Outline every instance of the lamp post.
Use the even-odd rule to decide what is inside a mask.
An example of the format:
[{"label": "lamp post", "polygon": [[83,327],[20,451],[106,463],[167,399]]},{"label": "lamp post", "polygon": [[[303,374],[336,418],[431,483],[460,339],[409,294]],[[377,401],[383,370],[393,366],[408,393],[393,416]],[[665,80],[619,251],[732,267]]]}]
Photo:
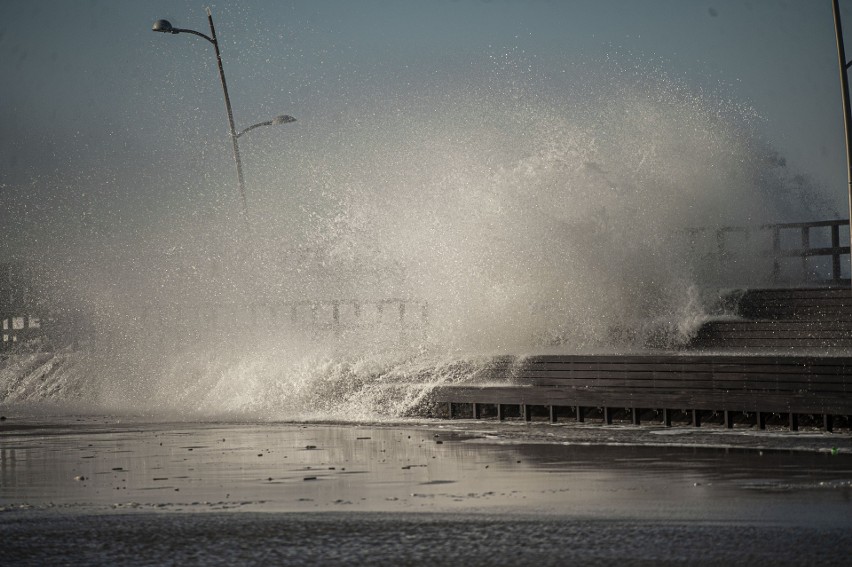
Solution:
[{"label": "lamp post", "polygon": [[210,30],[210,36],[194,30],[177,28],[173,27],[168,20],[157,20],[152,27],[152,31],[172,34],[187,33],[201,37],[213,44],[218,64],[218,70],[223,90],[237,174],[238,186],[241,199],[243,217],[248,223],[248,211],[243,172],[238,143],[238,138],[249,131],[258,127],[294,122],[296,118],[286,115],[280,115],[273,119],[255,124],[237,133],[235,128],[232,108],[225,77],[221,55],[210,8],[208,6],[207,13]]},{"label": "lamp post", "polygon": [[840,78],[846,146],[847,168],[847,185],[850,226],[850,244],[852,244],[852,104],[850,100],[850,95],[848,75],[848,70],[852,62],[847,62],[846,58],[839,4],[838,0],[832,0],[833,15],[834,19]]}]

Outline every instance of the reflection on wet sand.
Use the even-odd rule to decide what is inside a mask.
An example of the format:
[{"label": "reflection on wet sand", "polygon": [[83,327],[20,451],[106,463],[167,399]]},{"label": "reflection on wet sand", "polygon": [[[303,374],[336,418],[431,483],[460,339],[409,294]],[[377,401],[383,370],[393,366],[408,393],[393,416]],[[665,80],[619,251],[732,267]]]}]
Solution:
[{"label": "reflection on wet sand", "polygon": [[[272,512],[325,511],[390,512],[428,511],[509,512],[593,518],[767,521],[790,523],[844,523],[852,519],[852,458],[849,453],[741,450],[675,446],[664,447],[534,442],[534,433],[525,440],[505,433],[497,435],[459,428],[316,425],[154,424],[118,424],[92,419],[82,423],[50,424],[32,428],[6,428],[0,459],[0,507],[4,510],[70,508],[81,510],[138,509],[206,511],[232,509]],[[615,428],[603,434],[621,435]]]}]

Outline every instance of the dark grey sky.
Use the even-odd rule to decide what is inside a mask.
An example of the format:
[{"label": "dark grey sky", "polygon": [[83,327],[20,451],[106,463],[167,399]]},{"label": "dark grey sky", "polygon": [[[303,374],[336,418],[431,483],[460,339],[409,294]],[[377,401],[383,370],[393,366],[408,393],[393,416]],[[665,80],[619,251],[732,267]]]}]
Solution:
[{"label": "dark grey sky", "polygon": [[[528,0],[332,0],[211,2],[239,128],[284,112],[298,117],[296,124],[258,130],[241,140],[253,210],[304,210],[306,191],[316,195],[311,207],[334,206],[336,183],[370,183],[370,158],[380,159],[398,138],[423,136],[425,146],[438,153],[462,142],[473,105],[453,106],[457,91],[475,99],[487,92],[496,99],[482,113],[533,93],[604,89],[613,82],[595,80],[596,74],[621,77],[620,83],[660,78],[673,90],[682,89],[716,100],[720,108],[734,108],[763,141],[785,158],[789,168],[823,185],[828,199],[845,215],[845,165],[830,1],[656,0]],[[176,26],[208,32],[203,2],[191,0],[118,1],[4,0],[0,6],[0,207],[3,224],[34,235],[32,225],[54,225],[57,231],[111,233],[119,227],[132,233],[196,218],[228,218],[238,207],[222,97],[211,46],[196,37],[155,34],[149,30],[154,19],[167,18]],[[597,95],[566,97],[564,105],[602,99]],[[847,13],[852,34],[852,5]],[[602,133],[614,125],[601,122]]]}]

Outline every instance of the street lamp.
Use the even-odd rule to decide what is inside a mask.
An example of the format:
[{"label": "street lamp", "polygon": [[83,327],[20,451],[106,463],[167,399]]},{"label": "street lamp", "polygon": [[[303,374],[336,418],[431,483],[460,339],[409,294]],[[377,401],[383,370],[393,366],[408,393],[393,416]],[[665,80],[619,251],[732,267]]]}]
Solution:
[{"label": "street lamp", "polygon": [[248,223],[248,211],[245,187],[241,161],[238,144],[238,138],[252,129],[262,126],[276,125],[296,121],[292,116],[284,115],[277,116],[273,119],[255,124],[237,133],[235,128],[232,108],[229,96],[219,47],[210,9],[208,6],[207,13],[211,36],[192,30],[173,27],[169,20],[157,20],[152,27],[152,31],[172,34],[187,33],[201,37],[213,44],[217,58],[219,75],[223,89],[237,173],[238,186],[242,204],[242,211],[244,218]]},{"label": "street lamp", "polygon": [[848,70],[852,63],[846,60],[841,18],[838,0],[833,0],[832,4],[840,75],[841,97],[843,112],[846,147],[848,205],[850,228],[850,244],[852,244],[852,101],[850,101],[850,92],[848,76]]}]

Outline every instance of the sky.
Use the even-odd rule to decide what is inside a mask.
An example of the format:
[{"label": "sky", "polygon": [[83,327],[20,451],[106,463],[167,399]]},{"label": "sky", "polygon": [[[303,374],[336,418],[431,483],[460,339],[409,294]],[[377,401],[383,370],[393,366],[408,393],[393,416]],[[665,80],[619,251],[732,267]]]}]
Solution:
[{"label": "sky", "polygon": [[[490,77],[503,73],[502,88],[559,89],[596,71],[658,75],[679,87],[709,96],[735,108],[793,172],[821,187],[841,216],[846,216],[846,171],[835,40],[830,0],[743,0],[259,0],[200,2],[193,0],[1,0],[0,17],[0,220],[9,232],[26,234],[30,247],[51,238],[68,242],[90,235],[136,234],[153,226],[178,226],[191,218],[232,219],[238,205],[224,106],[211,45],[196,36],[151,33],[152,22],[163,17],[176,26],[208,33],[205,9],[209,4],[215,20],[238,130],[281,113],[296,116],[296,123],[255,130],[240,140],[252,209],[305,205],[291,194],[305,189],[310,172],[327,172],[318,186],[334,186],[342,173],[327,173],[328,165],[373,143],[373,137],[394,138],[387,116],[417,108],[410,121],[440,116],[460,83],[485,89]],[[850,31],[852,36],[852,2],[842,2]],[[368,169],[370,153],[348,160]],[[0,253],[10,253],[14,239],[6,239]]]}]

